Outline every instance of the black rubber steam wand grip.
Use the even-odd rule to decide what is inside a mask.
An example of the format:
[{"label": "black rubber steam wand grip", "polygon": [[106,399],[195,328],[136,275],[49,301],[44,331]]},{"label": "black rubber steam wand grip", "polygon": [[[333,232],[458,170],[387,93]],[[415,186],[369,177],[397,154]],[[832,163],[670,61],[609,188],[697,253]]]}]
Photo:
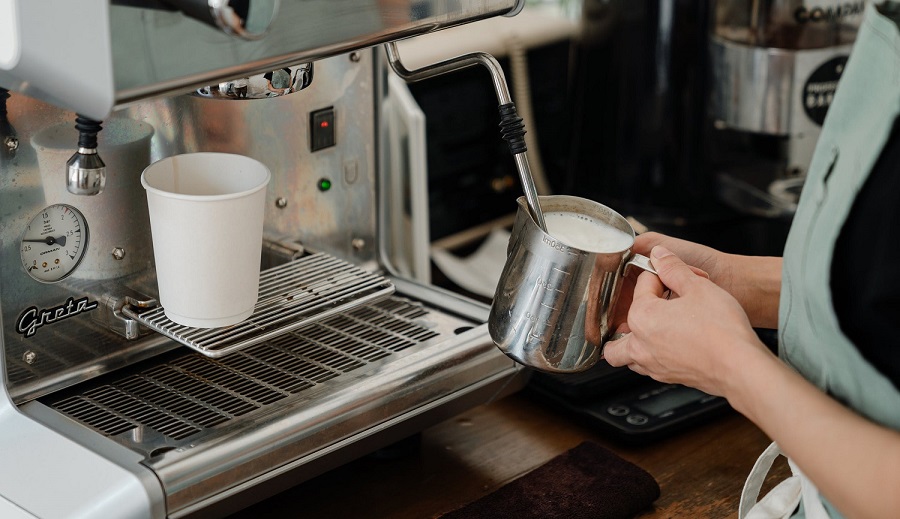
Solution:
[{"label": "black rubber steam wand grip", "polygon": [[102,128],[102,122],[77,114],[75,127],[79,132],[78,144],[79,148],[91,149],[95,150],[98,145],[98,134]]}]

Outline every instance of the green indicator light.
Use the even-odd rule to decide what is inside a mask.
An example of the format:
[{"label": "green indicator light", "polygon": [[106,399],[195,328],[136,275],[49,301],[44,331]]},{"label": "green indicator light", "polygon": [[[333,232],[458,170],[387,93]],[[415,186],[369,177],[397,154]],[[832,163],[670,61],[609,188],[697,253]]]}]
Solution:
[{"label": "green indicator light", "polygon": [[332,186],[332,182],[328,179],[327,178],[323,178],[318,181],[318,186],[319,190],[324,192],[330,190]]}]

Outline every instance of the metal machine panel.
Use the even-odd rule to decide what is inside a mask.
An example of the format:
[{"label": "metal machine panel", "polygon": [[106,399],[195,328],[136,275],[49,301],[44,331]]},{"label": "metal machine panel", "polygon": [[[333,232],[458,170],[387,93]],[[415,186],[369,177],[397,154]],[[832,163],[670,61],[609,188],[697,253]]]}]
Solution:
[{"label": "metal machine panel", "polygon": [[[319,0],[271,2],[277,9],[271,24],[260,39],[247,41],[175,11],[159,8],[160,2],[134,0],[109,2],[102,0],[75,3],[68,0],[32,0],[12,2],[17,9],[21,59],[6,58],[0,64],[0,85],[101,120],[114,108],[149,97],[178,93],[233,78],[262,73],[304,61],[313,61],[404,37],[493,16],[514,13],[524,7],[524,0]],[[161,4],[166,6],[186,3],[173,0]]]},{"label": "metal machine panel", "polygon": [[[0,507],[39,517],[185,517],[222,515],[522,387],[529,373],[495,348],[486,330],[487,306],[395,275],[384,252],[388,166],[379,161],[386,69],[369,46],[517,10],[525,0],[284,0],[266,36],[236,39],[198,22],[223,27],[213,9],[279,5],[277,0],[0,0],[0,12],[16,11],[8,38],[13,51],[0,57],[0,95],[0,401],[0,442],[9,453],[0,469]],[[146,317],[159,310],[152,237],[141,171],[158,159],[190,152],[226,152],[254,158],[270,169],[260,270],[266,274],[312,257],[315,274],[333,280],[348,275],[317,261],[323,255],[379,277],[362,293],[313,291],[327,312],[279,333],[265,334],[220,357],[179,349],[180,334],[156,334]],[[298,285],[277,289],[293,309]]]},{"label": "metal machine panel", "polygon": [[[376,229],[375,142],[376,71],[372,50],[318,61],[315,82],[307,89],[283,97],[261,100],[227,101],[184,95],[142,103],[114,113],[99,134],[99,151],[109,170],[106,189],[96,196],[73,195],[66,190],[63,169],[79,138],[73,124],[74,114],[15,93],[6,101],[10,127],[18,149],[0,156],[0,298],[4,321],[2,346],[6,357],[9,392],[18,403],[169,349],[175,345],[137,326],[119,312],[125,297],[144,302],[157,298],[146,196],[138,178],[143,168],[162,157],[193,151],[221,151],[244,154],[262,161],[272,171],[264,226],[271,243],[286,243],[302,252],[307,246],[361,266],[373,266],[377,253]],[[46,208],[60,203],[83,214],[89,236],[84,258],[65,279],[52,283],[39,282],[28,276],[22,262],[22,239],[30,222]],[[335,146],[311,152],[309,113],[326,108],[334,113]],[[37,318],[42,310],[65,307],[70,297],[74,302],[67,318],[45,323]],[[126,340],[129,329],[140,336]],[[83,312],[75,312],[81,299]]]}]

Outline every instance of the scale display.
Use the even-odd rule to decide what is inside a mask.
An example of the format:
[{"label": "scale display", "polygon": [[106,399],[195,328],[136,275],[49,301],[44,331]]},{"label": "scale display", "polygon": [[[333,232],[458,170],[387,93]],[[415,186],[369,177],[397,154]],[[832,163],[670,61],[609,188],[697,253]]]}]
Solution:
[{"label": "scale display", "polygon": [[46,283],[56,282],[70,275],[81,261],[87,248],[88,238],[87,222],[82,214],[75,208],[64,204],[56,204],[45,208],[33,218],[26,228],[20,243],[20,251],[23,268],[35,280]]},{"label": "scale display", "polygon": [[628,443],[638,444],[666,438],[691,426],[705,422],[717,415],[728,411],[730,407],[724,398],[710,395],[696,389],[676,384],[668,384],[638,375],[625,368],[614,368],[603,362],[584,372],[562,375],[543,373],[535,373],[529,383],[530,392],[541,400],[559,408],[565,409],[615,439]]}]

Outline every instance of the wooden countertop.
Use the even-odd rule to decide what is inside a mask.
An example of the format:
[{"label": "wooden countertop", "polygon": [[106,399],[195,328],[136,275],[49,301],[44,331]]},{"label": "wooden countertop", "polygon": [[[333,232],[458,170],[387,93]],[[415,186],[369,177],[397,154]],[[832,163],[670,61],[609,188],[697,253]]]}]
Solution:
[{"label": "wooden countertop", "polygon": [[[593,440],[648,471],[659,483],[662,492],[653,509],[640,518],[713,517],[736,517],[740,493],[745,478],[757,457],[769,443],[769,439],[753,424],[735,412],[729,412],[708,423],[646,446],[629,447],[611,443],[597,432],[531,399],[527,394],[519,393],[499,401],[479,407],[426,430],[409,444],[408,453],[398,448],[398,456],[391,458],[370,456],[346,465],[247,509],[234,517],[289,517],[417,519],[435,517],[484,496],[586,440]],[[776,463],[775,478],[788,474],[787,463]]]}]

